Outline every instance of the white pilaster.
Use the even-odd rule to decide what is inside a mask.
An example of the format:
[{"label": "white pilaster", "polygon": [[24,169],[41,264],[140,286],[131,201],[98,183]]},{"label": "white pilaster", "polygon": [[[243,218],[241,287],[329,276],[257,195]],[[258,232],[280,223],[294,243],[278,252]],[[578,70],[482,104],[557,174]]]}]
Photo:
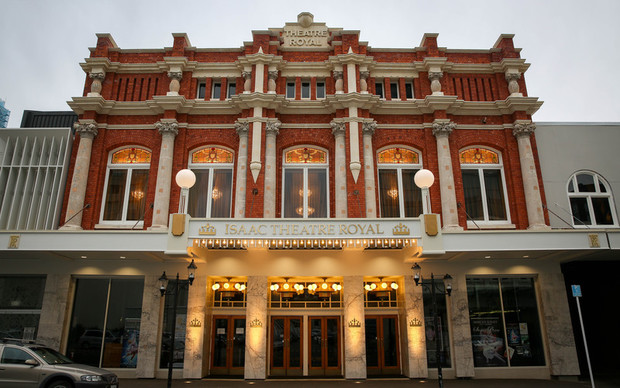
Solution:
[{"label": "white pilaster", "polygon": [[366,363],[365,326],[363,276],[345,276],[343,280],[344,325],[344,366],[346,379],[363,379],[367,378]]},{"label": "white pilaster", "polygon": [[258,63],[256,64],[255,73],[255,79],[254,92],[259,93],[263,93],[264,91],[264,67],[265,67],[264,63]]},{"label": "white pilaster", "polygon": [[[262,134],[262,121],[258,120],[252,121],[252,151],[251,156],[250,169],[255,183],[262,167],[261,158]],[[262,107],[255,107],[253,117],[255,119],[262,117]]]},{"label": "white pilaster", "polygon": [[175,119],[163,119],[155,125],[162,138],[157,177],[153,211],[153,219],[151,229],[167,229],[167,224],[169,216],[169,211],[170,193],[172,181],[172,170],[174,150],[174,142],[175,138],[178,133],[178,124]]},{"label": "white pilaster", "polygon": [[332,121],[331,123],[332,130],[335,140],[335,214],[336,218],[347,218],[347,194],[346,171],[345,133],[346,128],[344,123]]},{"label": "white pilaster", "polygon": [[[359,125],[358,121],[352,120],[349,121],[350,147],[350,169],[353,176],[354,181],[356,184],[361,168],[359,149]],[[349,118],[357,119],[358,115],[358,111],[357,107],[349,107]]]},{"label": "white pilaster", "polygon": [[264,197],[264,205],[263,218],[275,218],[276,212],[276,136],[278,135],[281,122],[277,120],[272,120],[267,122],[266,127],[265,163]]},{"label": "white pilaster", "polygon": [[248,146],[248,139],[249,123],[245,122],[238,122],[234,124],[239,137],[239,148],[237,154],[238,157],[237,162],[236,189],[234,218],[245,218],[246,196],[247,172]]},{"label": "white pilaster", "polygon": [[453,171],[451,155],[449,144],[449,137],[457,125],[449,121],[436,120],[433,124],[433,134],[436,138],[436,144],[438,157],[439,175],[440,191],[442,206],[442,219],[444,231],[462,231],[463,229],[459,224]]},{"label": "white pilaster", "polygon": [[352,93],[357,92],[356,71],[356,65],[353,63],[349,63],[346,65],[347,71],[347,79],[348,93]]},{"label": "white pilaster", "polygon": [[452,282],[452,291],[451,296],[447,298],[449,305],[449,310],[451,333],[454,346],[454,364],[455,374],[457,378],[469,378],[474,377],[474,364],[471,333],[466,280],[466,275],[462,274],[458,276],[455,276]]},{"label": "white pilaster", "polygon": [[427,378],[428,374],[424,320],[424,312],[422,288],[415,286],[413,276],[404,276],[404,281],[401,287],[404,295],[406,341],[406,376],[412,378]]},{"label": "white pilaster", "polygon": [[249,276],[247,282],[246,295],[247,299],[246,318],[246,337],[244,378],[247,380],[260,379],[265,379],[267,375],[267,341],[268,317],[267,313],[268,307],[268,281],[267,277],[261,276]]},{"label": "white pilaster", "polygon": [[69,293],[69,289],[71,284],[71,274],[48,274],[46,279],[38,330],[36,339],[38,343],[44,344],[56,350],[60,350],[61,344],[61,340],[67,309]]},{"label": "white pilaster", "polygon": [[144,279],[144,287],[142,301],[142,310],[140,320],[140,333],[138,355],[138,359],[136,371],[136,377],[141,378],[155,378],[157,368],[158,352],[154,349],[158,349],[159,340],[158,336],[159,330],[159,314],[162,298],[159,289],[159,276],[155,275],[146,275]]},{"label": "white pilaster", "polygon": [[204,369],[205,359],[210,351],[204,347],[205,327],[205,319],[207,282],[206,276],[196,276],[193,285],[189,286],[188,293],[188,301],[186,325],[186,336],[183,372],[183,378],[188,379],[200,379],[207,373]]},{"label": "white pilaster", "polygon": [[364,164],[365,201],[366,207],[366,218],[377,218],[376,203],[375,170],[372,140],[372,138],[377,126],[376,122],[372,121],[373,122],[364,122],[362,126],[363,128],[363,142]]}]

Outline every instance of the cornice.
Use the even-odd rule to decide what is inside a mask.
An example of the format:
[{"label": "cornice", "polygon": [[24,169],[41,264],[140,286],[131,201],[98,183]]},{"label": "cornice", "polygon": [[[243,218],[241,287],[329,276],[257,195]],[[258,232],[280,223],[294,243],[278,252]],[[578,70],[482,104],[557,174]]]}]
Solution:
[{"label": "cornice", "polygon": [[328,95],[324,101],[326,107],[330,107],[334,109],[343,109],[351,107],[355,107],[363,109],[371,109],[372,107],[382,103],[381,99],[377,95],[365,93],[345,93],[341,94]]},{"label": "cornice", "polygon": [[247,67],[257,64],[263,64],[280,69],[286,62],[284,61],[282,56],[278,56],[271,54],[266,54],[262,52],[260,52],[253,54],[248,54],[244,56],[240,56],[235,63],[241,72]]},{"label": "cornice", "polygon": [[291,77],[295,76],[304,77],[331,77],[331,69],[327,62],[285,62],[283,66],[280,69],[280,77]]},{"label": "cornice", "polygon": [[350,52],[346,54],[342,54],[334,56],[330,56],[328,60],[325,61],[328,65],[331,70],[332,70],[338,66],[341,66],[347,64],[354,64],[362,66],[365,66],[370,69],[375,65],[374,57]]},{"label": "cornice", "polygon": [[273,93],[267,93],[253,92],[251,93],[242,93],[232,96],[230,100],[232,105],[239,109],[248,109],[256,107],[260,107],[268,109],[277,109],[284,105],[288,104],[288,101],[284,96]]},{"label": "cornice", "polygon": [[388,78],[418,78],[420,69],[416,64],[411,62],[407,63],[395,63],[379,62],[375,62],[372,67],[370,71],[370,77],[373,78],[379,77]]},{"label": "cornice", "polygon": [[278,113],[283,114],[326,114],[335,112],[335,108],[330,106],[326,105],[325,100],[286,100],[286,104],[283,104],[277,111]]}]

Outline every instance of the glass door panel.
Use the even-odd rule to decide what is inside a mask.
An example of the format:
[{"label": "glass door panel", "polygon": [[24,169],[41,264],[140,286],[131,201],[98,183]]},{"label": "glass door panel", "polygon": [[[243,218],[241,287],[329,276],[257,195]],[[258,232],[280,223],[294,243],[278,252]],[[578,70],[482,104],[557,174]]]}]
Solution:
[{"label": "glass door panel", "polygon": [[368,316],[365,318],[366,330],[366,348],[367,370],[368,375],[393,375],[400,374],[400,366],[399,341],[397,321],[397,316]]},{"label": "glass door panel", "polygon": [[302,345],[301,341],[302,325],[302,317],[272,317],[271,346],[271,375],[278,376],[301,376],[303,372],[302,365],[303,361],[302,356]]},{"label": "glass door panel", "polygon": [[245,362],[245,336],[246,322],[245,318],[236,318],[233,322],[234,329],[232,345],[232,368],[244,368]]},{"label": "glass door panel", "polygon": [[315,376],[338,375],[342,374],[341,368],[340,325],[340,317],[309,317],[309,325],[310,357],[309,374]]},{"label": "glass door panel", "polygon": [[213,323],[213,339],[212,352],[211,375],[243,375],[244,371],[245,351],[245,317],[241,317],[215,316]]}]

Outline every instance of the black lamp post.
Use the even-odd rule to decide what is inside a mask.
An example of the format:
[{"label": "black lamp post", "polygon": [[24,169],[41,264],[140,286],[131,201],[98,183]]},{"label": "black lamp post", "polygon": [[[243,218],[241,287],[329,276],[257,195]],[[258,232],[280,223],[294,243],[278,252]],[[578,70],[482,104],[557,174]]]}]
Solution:
[{"label": "black lamp post", "polygon": [[[174,353],[177,307],[178,303],[179,285],[180,281],[178,271],[176,277],[175,288],[173,292],[167,292],[168,276],[167,278],[165,270],[159,278],[160,284],[160,289],[161,297],[168,295],[173,295],[173,307],[171,335],[169,342],[168,369],[167,388],[171,388],[172,384],[172,377]],[[187,286],[191,286],[195,278],[195,271],[197,268],[193,259],[187,268],[188,272]]]},{"label": "black lamp post", "polygon": [[[435,336],[436,346],[436,365],[438,373],[438,383],[440,388],[443,388],[443,380],[440,354],[441,350],[439,338],[443,333],[439,330],[439,320],[436,295],[435,279],[433,273],[431,273],[431,281],[430,288],[433,307],[433,317],[436,334]],[[412,268],[414,272],[414,279],[416,286],[423,285],[421,286],[426,286],[421,280],[421,268],[416,262]],[[447,273],[443,278],[445,290],[442,293],[449,296],[451,295],[452,287],[451,280],[452,282],[452,277]]]}]

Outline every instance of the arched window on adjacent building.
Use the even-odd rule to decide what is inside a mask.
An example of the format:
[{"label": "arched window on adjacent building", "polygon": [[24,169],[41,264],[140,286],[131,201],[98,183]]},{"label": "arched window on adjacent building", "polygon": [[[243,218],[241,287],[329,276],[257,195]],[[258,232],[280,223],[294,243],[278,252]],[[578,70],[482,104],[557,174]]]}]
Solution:
[{"label": "arched window on adjacent building", "polygon": [[405,217],[417,217],[423,213],[422,204],[422,196],[421,189],[416,186],[414,182],[414,174],[422,168],[419,153],[410,149],[399,147],[392,147],[386,149],[380,150],[377,155],[379,189],[380,215],[383,218],[394,217],[400,218]]},{"label": "arched window on adjacent building", "polygon": [[284,151],[283,170],[283,179],[282,218],[327,218],[329,214],[328,171],[328,160],[326,151],[315,147],[308,146],[295,148]]},{"label": "arched window on adjacent building", "polygon": [[490,149],[479,147],[463,149],[459,154],[465,202],[465,210],[468,216],[468,222],[472,228],[475,221],[477,225],[482,224],[493,225],[508,224],[510,220],[509,210],[506,199],[506,189],[501,153]]},{"label": "arched window on adjacent building", "polygon": [[200,218],[226,218],[231,217],[233,165],[234,155],[232,151],[218,147],[206,147],[192,152],[190,156],[189,167],[196,175],[196,184],[190,189],[187,204],[187,212],[190,216]]},{"label": "arched window on adjacent building", "polygon": [[102,210],[101,219],[101,224],[115,224],[137,226],[143,222],[145,211],[146,197],[151,157],[151,151],[137,147],[126,147],[110,153],[108,162]]},{"label": "arched window on adjacent building", "polygon": [[611,189],[605,180],[598,174],[591,172],[582,171],[578,172],[571,176],[568,182],[567,190],[573,218],[572,221],[574,226],[617,226],[618,224]]}]

